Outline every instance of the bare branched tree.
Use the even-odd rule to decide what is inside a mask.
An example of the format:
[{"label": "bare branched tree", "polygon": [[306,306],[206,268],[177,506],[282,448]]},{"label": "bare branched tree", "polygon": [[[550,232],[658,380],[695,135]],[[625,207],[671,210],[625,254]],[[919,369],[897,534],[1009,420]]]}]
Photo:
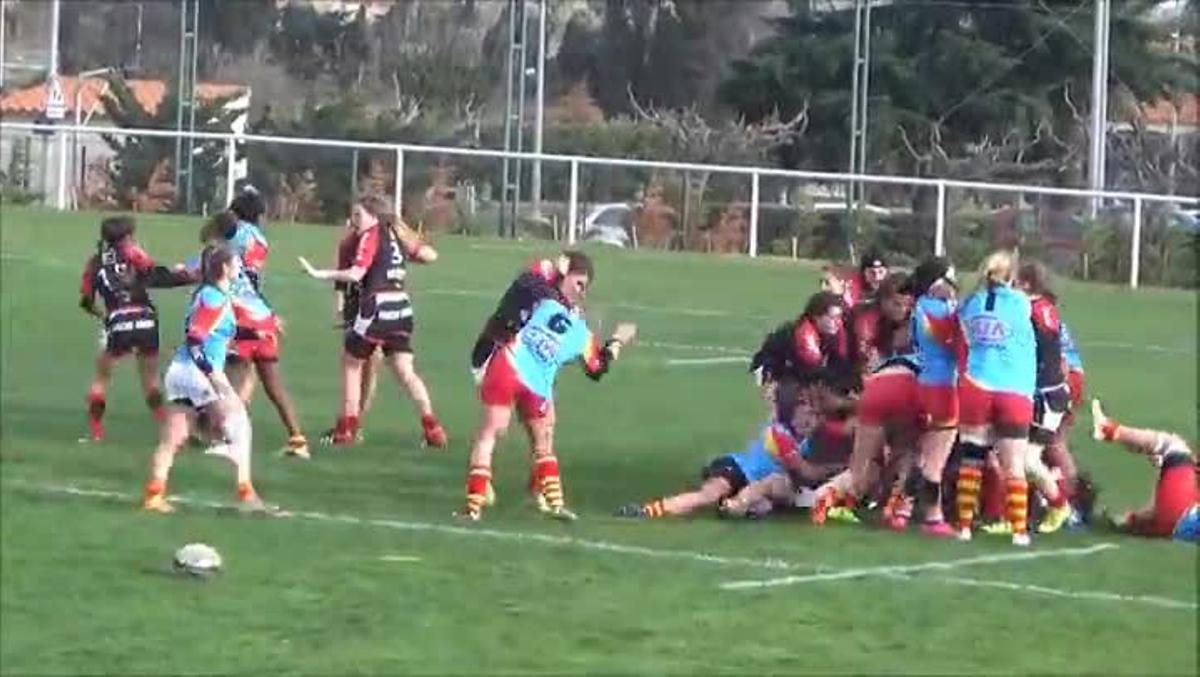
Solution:
[{"label": "bare branched tree", "polygon": [[[663,109],[640,104],[630,88],[627,92],[638,123],[653,126],[664,134],[672,159],[699,164],[749,164],[762,162],[776,149],[799,140],[805,133],[809,122],[807,101],[798,114],[787,120],[781,119],[777,111],[759,122],[748,125],[743,118],[729,119],[714,126],[693,106],[682,109]],[[701,205],[711,177],[708,171],[685,172],[684,229],[688,229],[693,207]]]}]

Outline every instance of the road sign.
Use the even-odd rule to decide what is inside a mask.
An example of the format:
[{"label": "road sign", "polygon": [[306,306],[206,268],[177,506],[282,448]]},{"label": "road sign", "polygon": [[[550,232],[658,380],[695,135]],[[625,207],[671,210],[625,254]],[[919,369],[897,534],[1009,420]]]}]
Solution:
[{"label": "road sign", "polygon": [[56,75],[52,75],[49,79],[47,85],[47,100],[45,114],[47,119],[56,121],[61,120],[65,117],[65,100],[60,80]]}]

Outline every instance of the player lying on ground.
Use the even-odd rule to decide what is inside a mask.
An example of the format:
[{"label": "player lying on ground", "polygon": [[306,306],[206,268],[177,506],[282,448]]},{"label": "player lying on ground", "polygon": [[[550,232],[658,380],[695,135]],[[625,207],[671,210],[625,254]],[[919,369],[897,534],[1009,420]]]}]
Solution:
[{"label": "player lying on ground", "polygon": [[498,437],[507,431],[515,407],[528,435],[535,476],[546,514],[568,521],[576,516],[565,507],[562,484],[553,442],[553,388],[558,373],[563,366],[581,359],[587,376],[598,380],[618,357],[622,348],[634,339],[637,328],[631,324],[619,324],[611,338],[600,346],[577,311],[594,277],[591,260],[582,253],[571,253],[564,273],[557,286],[562,299],[546,298],[538,303],[526,324],[508,344],[496,350],[489,362],[479,390],[483,416],[473,440],[466,483],[466,502],[458,516],[470,520],[479,520],[485,505],[495,498],[491,478],[492,457]]},{"label": "player lying on ground", "polygon": [[1153,496],[1146,507],[1126,513],[1113,525],[1125,532],[1145,537],[1168,538],[1200,544],[1200,492],[1197,487],[1197,464],[1194,454],[1186,442],[1177,435],[1163,431],[1126,427],[1104,413],[1098,400],[1092,400],[1093,438],[1103,441],[1120,443],[1130,451],[1148,456],[1150,461],[1161,468]]},{"label": "player lying on ground", "polygon": [[245,406],[224,373],[225,361],[237,329],[229,290],[239,265],[237,256],[228,247],[208,247],[201,257],[202,282],[193,294],[185,320],[186,340],[176,351],[163,378],[163,386],[168,403],[161,429],[160,440],[152,458],[150,476],[145,488],[143,509],[169,514],[174,509],[166,497],[168,478],[175,456],[183,446],[200,413],[205,414],[224,434],[225,444],[210,448],[210,452],[225,457],[234,464],[236,471],[237,497],[240,508],[253,511],[267,509],[253,487],[251,475],[251,425]]},{"label": "player lying on ground", "polygon": [[416,370],[412,342],[414,327],[413,307],[407,289],[407,262],[431,263],[437,260],[437,252],[397,219],[387,199],[370,195],[355,204],[351,217],[359,240],[351,267],[337,270],[317,270],[302,256],[300,262],[308,274],[316,279],[362,284],[358,314],[345,336],[342,367],[343,395],[342,410],[329,439],[335,445],[351,445],[356,439],[361,425],[363,368],[377,349],[382,349],[385,362],[410,396],[421,419],[424,443],[430,447],[445,448],[448,436],[435,414],[427,386]]},{"label": "player lying on ground", "polygon": [[[362,283],[334,282],[334,328],[343,332],[352,327],[359,313]],[[381,356],[379,352],[373,352],[370,359],[365,361],[362,367],[359,416],[360,428],[355,441],[361,441],[361,425],[373,402],[376,391]],[[358,237],[353,220],[348,218],[345,223],[345,233],[338,243],[335,258],[335,269],[346,269],[352,266],[356,255]],[[332,429],[322,437],[328,438],[332,436]]]},{"label": "player lying on ground", "polygon": [[[773,417],[743,451],[724,455],[713,460],[701,472],[702,484],[696,489],[650,501],[622,506],[617,512],[618,517],[652,518],[687,515],[702,508],[721,505],[726,499],[725,510],[734,515],[746,514],[747,510],[765,511],[767,502],[795,495],[790,489],[820,475],[822,470],[811,466],[806,459],[811,449],[810,436],[821,420],[814,386],[801,384],[790,378],[778,382],[775,392]],[[786,479],[794,474],[795,480]]]},{"label": "player lying on ground", "polygon": [[[718,508],[721,515],[729,517],[743,516],[760,518],[779,508],[806,507],[811,509],[818,488],[830,479],[845,471],[849,460],[849,452],[836,459],[822,458],[820,437],[809,434],[802,443],[802,452],[793,469],[777,472],[761,480],[750,482],[733,496],[722,500]],[[819,407],[815,415],[820,416]]]},{"label": "player lying on ground", "polygon": [[238,332],[232,343],[227,370],[228,377],[244,403],[249,407],[257,380],[261,380],[268,397],[274,406],[289,437],[283,453],[299,458],[309,459],[308,441],[301,430],[293,401],[283,379],[279,362],[282,331],[282,321],[270,306],[261,292],[262,274],[267,254],[267,243],[255,223],[263,210],[258,193],[245,192],[233,202],[234,209],[218,214],[210,221],[202,238],[210,244],[228,244],[240,261],[239,271],[231,283],[230,291]]},{"label": "player lying on ground", "polygon": [[[105,433],[103,418],[106,410],[108,386],[115,364],[129,354],[135,354],[145,402],[159,422],[164,416],[163,399],[158,386],[158,357],[159,339],[157,311],[147,289],[156,286],[177,286],[187,283],[156,263],[134,240],[136,224],[132,217],[120,216],[102,220],[95,254],[88,259],[82,275],[79,306],[102,323],[101,344],[87,398],[90,440],[101,441]],[[98,294],[104,302],[104,311],[97,309],[95,301]]]}]

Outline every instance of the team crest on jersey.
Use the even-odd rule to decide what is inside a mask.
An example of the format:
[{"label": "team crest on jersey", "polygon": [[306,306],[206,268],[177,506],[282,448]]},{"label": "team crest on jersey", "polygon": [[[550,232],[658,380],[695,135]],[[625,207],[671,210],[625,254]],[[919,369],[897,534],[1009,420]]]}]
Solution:
[{"label": "team crest on jersey", "polygon": [[1002,344],[1009,338],[1010,330],[1007,323],[994,316],[983,315],[969,319],[968,327],[971,337],[982,344]]},{"label": "team crest on jersey", "polygon": [[531,353],[543,362],[552,362],[560,347],[560,342],[556,335],[538,326],[528,326],[521,334],[522,340]]}]

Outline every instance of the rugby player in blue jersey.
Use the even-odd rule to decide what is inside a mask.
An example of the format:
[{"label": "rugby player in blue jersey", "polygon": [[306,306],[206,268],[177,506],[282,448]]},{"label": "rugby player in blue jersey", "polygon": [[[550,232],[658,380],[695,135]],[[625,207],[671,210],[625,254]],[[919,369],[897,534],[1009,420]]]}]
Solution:
[{"label": "rugby player in blue jersey", "polygon": [[[722,455],[711,461],[701,472],[702,483],[696,489],[642,503],[627,504],[618,510],[617,516],[649,519],[686,515],[702,508],[719,505],[725,514],[743,515],[753,508],[790,498],[794,488],[820,480],[823,470],[810,461],[812,446],[811,435],[821,421],[815,387],[809,384],[802,385],[788,376],[777,383],[773,404],[774,414],[742,451]],[[760,515],[764,508],[756,508]]]},{"label": "rugby player in blue jersey", "polygon": [[589,377],[599,379],[637,334],[633,324],[619,324],[611,338],[602,344],[597,341],[578,311],[594,276],[591,260],[583,253],[571,252],[558,284],[559,298],[545,298],[537,303],[524,326],[504,345],[497,348],[489,361],[479,389],[479,396],[483,406],[482,419],[473,440],[466,483],[466,501],[458,516],[473,521],[480,519],[484,507],[494,499],[491,477],[492,458],[498,437],[506,432],[515,407],[529,437],[536,484],[543,499],[544,511],[555,518],[572,520],[576,516],[566,508],[557,458],[554,451],[552,417],[548,416],[553,404],[553,390],[558,372],[569,363],[580,361]]},{"label": "rugby player in blue jersey", "polygon": [[960,418],[959,433],[962,456],[958,471],[957,496],[960,540],[970,540],[988,446],[993,443],[1006,479],[1006,516],[1011,526],[1013,545],[1027,546],[1030,542],[1027,526],[1028,504],[1028,486],[1025,476],[1026,445],[1033,418],[1033,399],[1037,384],[1037,341],[1030,297],[1014,287],[1017,270],[1016,254],[999,250],[987,257],[981,266],[979,286],[961,304],[958,315],[967,350],[965,366],[959,381]]},{"label": "rugby player in blue jersey", "polygon": [[194,291],[185,320],[185,340],[176,351],[163,377],[163,390],[168,403],[161,429],[160,440],[152,459],[150,477],[145,487],[143,509],[167,514],[174,509],[166,497],[167,483],[174,457],[186,440],[199,414],[206,414],[224,436],[224,444],[217,445],[211,451],[230,460],[236,468],[237,496],[240,507],[258,511],[266,508],[253,487],[250,468],[251,428],[245,405],[237,395],[225,374],[226,357],[237,329],[229,287],[238,273],[239,259],[229,247],[207,247],[201,258],[201,285]]}]

